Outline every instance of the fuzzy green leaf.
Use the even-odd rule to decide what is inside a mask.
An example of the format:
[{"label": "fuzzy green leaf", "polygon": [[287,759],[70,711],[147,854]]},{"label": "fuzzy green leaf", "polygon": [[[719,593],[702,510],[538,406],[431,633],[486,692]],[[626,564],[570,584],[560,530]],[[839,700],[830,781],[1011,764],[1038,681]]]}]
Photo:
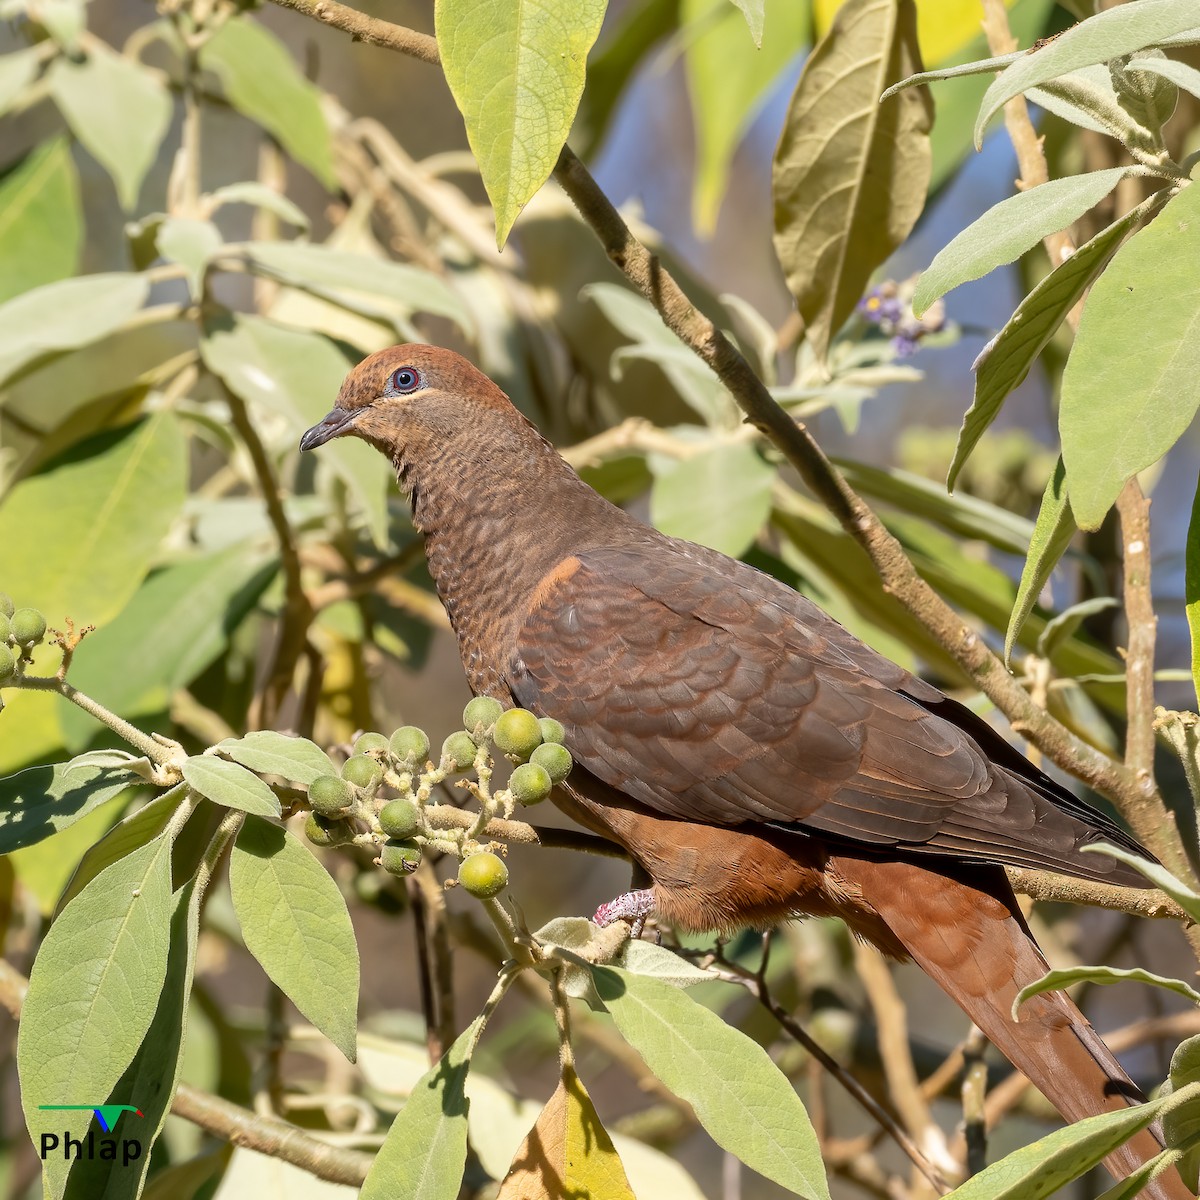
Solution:
[{"label": "fuzzy green leaf", "polygon": [[186,269],[190,293],[195,301],[202,296],[204,278],[209,260],[222,245],[223,240],[219,230],[211,221],[188,218],[171,217],[163,222],[157,233],[157,245],[160,252],[165,258],[178,263]]},{"label": "fuzzy green leaf", "polygon": [[1063,379],[1059,424],[1073,511],[1081,528],[1096,529],[1129,478],[1163,456],[1189,426],[1200,404],[1200,393],[1193,384],[1200,375],[1200,274],[1194,267],[1200,260],[1200,188],[1192,183],[1167,202],[1158,216],[1121,246],[1088,297]]},{"label": "fuzzy green leaf", "polygon": [[253,773],[240,765],[208,754],[187,758],[182,768],[184,779],[194,790],[221,806],[261,816],[278,818],[281,814],[280,802],[272,790]]},{"label": "fuzzy green leaf", "polygon": [[329,874],[293,834],[265,821],[250,816],[237,837],[230,863],[230,880],[233,902],[246,944],[273,982],[289,997],[303,1015],[325,1034],[350,1061],[354,1061],[359,987],[359,958],[354,932],[342,894]]},{"label": "fuzzy green leaf", "polygon": [[[69,1131],[76,1138],[85,1134],[92,1120],[91,1112],[41,1111],[40,1105],[92,1102],[109,1095],[137,1052],[154,1017],[166,976],[172,912],[170,842],[162,836],[104,870],[78,895],[53,924],[34,963],[19,1029],[17,1053],[22,1102],[31,1137],[38,1145],[41,1133]],[[51,1196],[61,1197],[70,1163],[53,1154],[47,1158],[43,1171]]]},{"label": "fuzzy green leaf", "polygon": [[1195,921],[1200,921],[1200,896],[1159,864],[1106,843],[1098,843],[1084,848],[1087,852],[1105,854],[1135,868],[1179,905]]},{"label": "fuzzy green leaf", "polygon": [[1080,966],[1052,970],[1033,983],[1021,989],[1014,1001],[1012,1010],[1014,1022],[1019,1020],[1019,1008],[1029,999],[1045,992],[1064,989],[1076,983],[1085,982],[1100,985],[1111,985],[1127,981],[1139,982],[1162,988],[1183,996],[1195,1003],[1200,1005],[1200,993],[1181,980],[1160,976],[1139,968],[1121,969],[1104,966]]},{"label": "fuzzy green leaf", "polygon": [[497,245],[502,248],[520,211],[549,176],[567,139],[583,91],[587,56],[598,35],[607,5],[604,0],[435,0],[435,26],[444,74],[466,125],[467,136],[496,216]]},{"label": "fuzzy green leaf", "polygon": [[624,1037],[636,1048],[650,1069],[676,1094],[691,1103],[703,1127],[718,1144],[754,1170],[808,1200],[827,1200],[829,1195],[820,1149],[806,1111],[791,1085],[760,1046],[679,989],[662,981],[611,967],[593,967],[594,986]]},{"label": "fuzzy green leaf", "polygon": [[775,248],[817,357],[824,360],[831,338],[850,315],[876,269],[908,235],[923,208],[930,176],[932,104],[925,88],[908,89],[880,104],[879,96],[891,84],[920,70],[913,0],[849,0],[839,9],[831,29],[809,56],[793,97],[773,165]]},{"label": "fuzzy green leaf", "polygon": [[321,775],[337,775],[338,771],[328,756],[310,740],[273,731],[255,731],[240,739],[225,739],[216,746],[218,752],[257,772],[273,774],[308,786]]}]

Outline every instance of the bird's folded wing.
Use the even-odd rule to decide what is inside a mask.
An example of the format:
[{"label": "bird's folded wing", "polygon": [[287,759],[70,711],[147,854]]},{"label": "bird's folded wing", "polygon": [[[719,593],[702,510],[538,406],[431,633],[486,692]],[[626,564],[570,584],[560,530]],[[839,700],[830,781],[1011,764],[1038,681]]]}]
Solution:
[{"label": "bird's folded wing", "polygon": [[518,639],[508,681],[518,702],[562,720],[575,758],[596,776],[659,813],[717,824],[763,821],[813,830],[875,845],[900,845],[969,857],[1051,867],[1081,841],[1081,825],[1006,771],[997,769],[968,733],[918,702],[945,701],[941,694],[864,645],[812,604],[767,575],[680,542],[658,541],[590,551],[559,565],[537,590]]}]

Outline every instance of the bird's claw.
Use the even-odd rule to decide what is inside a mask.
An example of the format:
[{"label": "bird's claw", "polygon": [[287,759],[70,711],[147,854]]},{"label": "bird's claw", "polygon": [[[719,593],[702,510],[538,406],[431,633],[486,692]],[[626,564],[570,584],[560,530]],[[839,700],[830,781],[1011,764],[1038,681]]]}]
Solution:
[{"label": "bird's claw", "polygon": [[635,939],[640,938],[647,919],[654,911],[653,893],[651,888],[625,893],[602,905],[595,911],[593,922],[603,928],[619,920],[627,920],[631,926],[631,937]]}]

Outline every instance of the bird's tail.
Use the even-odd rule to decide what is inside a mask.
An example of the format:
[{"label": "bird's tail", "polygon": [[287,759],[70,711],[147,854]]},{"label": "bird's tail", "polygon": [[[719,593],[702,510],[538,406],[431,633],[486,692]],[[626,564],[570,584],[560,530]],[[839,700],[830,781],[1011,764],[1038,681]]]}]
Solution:
[{"label": "bird's tail", "polygon": [[[1014,1021],[1011,1007],[1020,989],[1044,975],[1049,968],[1020,913],[1005,876],[999,868],[971,867],[969,876],[949,876],[907,863],[839,859],[835,868],[859,889],[915,960],[955,1000],[995,1046],[1072,1122],[1144,1099],[1090,1023],[1063,991],[1044,993],[1025,1002]],[[1106,1166],[1120,1180],[1163,1149],[1155,1134],[1145,1129],[1106,1157]],[[1149,1200],[1195,1200],[1173,1168],[1139,1194]]]}]

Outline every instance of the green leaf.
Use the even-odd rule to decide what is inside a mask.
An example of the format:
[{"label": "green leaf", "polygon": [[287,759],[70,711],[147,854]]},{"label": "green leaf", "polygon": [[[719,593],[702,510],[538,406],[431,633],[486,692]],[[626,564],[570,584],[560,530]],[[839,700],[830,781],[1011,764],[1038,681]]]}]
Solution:
[{"label": "green leaf", "polygon": [[[1185,548],[1185,608],[1191,643],[1191,666],[1194,690],[1200,700],[1200,481],[1198,481],[1193,501]],[[1197,802],[1200,805],[1200,796],[1196,796]]]},{"label": "green leaf", "polygon": [[1156,142],[1156,135],[1132,118],[1114,87],[1109,68],[1103,65],[1093,65],[1060,77],[1028,92],[1028,100],[1078,126],[1115,137],[1126,145],[1154,151]]},{"label": "green leaf", "polygon": [[184,441],[177,418],[168,411],[93,438],[38,474],[20,481],[0,504],[0,543],[5,549],[5,566],[21,584],[21,591],[44,612],[51,625],[63,628],[67,615],[79,624],[102,624],[118,614],[137,589],[185,498],[186,468]]},{"label": "green leaf", "polygon": [[158,78],[132,60],[93,45],[81,63],[65,56],[57,57],[47,73],[51,94],[75,136],[112,176],[122,208],[128,211],[135,207],[142,182],[154,160],[171,119],[173,105],[168,91]]},{"label": "green leaf", "polygon": [[37,77],[41,54],[40,47],[33,46],[26,49],[19,50],[0,55],[0,115],[4,114],[20,97],[27,87]]},{"label": "green leaf", "polygon": [[0,280],[0,303],[29,290],[73,275],[78,266],[83,236],[82,213],[77,175],[66,139],[58,138],[41,144],[0,181],[0,260],[5,264]]},{"label": "green leaf", "polygon": [[616,965],[640,976],[649,977],[678,988],[690,987],[699,983],[712,982],[713,977],[677,954],[653,943],[638,939],[630,939],[622,948],[615,961]]},{"label": "green leaf", "polygon": [[1073,307],[1102,272],[1125,237],[1140,226],[1165,202],[1166,194],[1160,191],[1094,236],[1047,275],[1026,295],[1000,333],[988,343],[975,361],[975,398],[964,419],[947,479],[947,488],[952,490],[968,456],[998,414],[1004,399],[1023,382],[1035,361]]},{"label": "green leaf", "polygon": [[1127,480],[1165,454],[1190,424],[1200,404],[1200,391],[1193,386],[1200,371],[1200,275],[1193,268],[1200,259],[1200,186],[1188,185],[1166,204],[1156,218],[1121,247],[1089,294],[1063,378],[1059,425],[1074,515],[1082,529],[1097,529]]},{"label": "green leaf", "polygon": [[240,739],[226,739],[214,747],[218,752],[257,772],[273,774],[307,785],[321,775],[337,775],[338,771],[326,753],[308,739],[270,731],[255,731]]},{"label": "green leaf", "polygon": [[105,337],[119,328],[143,305],[150,283],[142,276],[129,273],[107,273],[62,280],[24,293],[0,305],[0,384],[22,367],[49,353],[87,345]]},{"label": "green leaf", "polygon": [[1125,71],[1136,73],[1146,73],[1168,80],[1195,96],[1200,98],[1200,70],[1174,59],[1165,58],[1139,57],[1125,64]]},{"label": "green leaf", "polygon": [[[164,835],[104,870],[81,892],[52,925],[33,966],[18,1035],[18,1069],[26,1122],[36,1146],[42,1133],[69,1131],[77,1139],[88,1130],[91,1112],[40,1111],[40,1105],[89,1102],[108,1096],[134,1057],[154,1018],[167,970],[171,920],[171,844]],[[43,1167],[51,1196],[61,1196],[69,1163],[51,1154]]]},{"label": "green leaf", "polygon": [[[1175,1148],[1189,1148],[1177,1167],[1187,1186],[1194,1193],[1200,1192],[1200,1105],[1193,1103],[1164,1114],[1163,1129],[1168,1146]],[[1169,1071],[1168,1084],[1172,1092],[1179,1092],[1188,1086],[1200,1083],[1200,1036],[1193,1036],[1182,1042],[1173,1053]]]},{"label": "green leaf", "polygon": [[455,322],[465,331],[471,331],[471,319],[462,301],[443,279],[424,269],[378,257],[331,248],[324,245],[298,241],[256,242],[226,247],[230,251],[240,251],[253,271],[306,290],[327,299],[344,300],[355,295],[366,295],[383,300],[386,307],[378,309],[379,319],[394,319],[395,312],[408,316],[418,311],[445,317]]},{"label": "green leaf", "polygon": [[730,0],[744,15],[756,48],[761,49],[763,38],[765,0]]},{"label": "green leaf", "polygon": [[502,248],[519,212],[550,175],[568,135],[583,91],[587,56],[600,31],[607,0],[576,0],[569,4],[546,5],[537,0],[435,0],[435,28],[445,77],[466,125],[467,136],[496,215],[497,245]]},{"label": "green leaf", "polygon": [[291,157],[309,169],[328,190],[335,186],[330,131],[322,111],[320,90],[303,77],[294,58],[281,41],[263,26],[243,15],[228,21],[200,49],[200,64],[216,75],[231,106],[276,138]]},{"label": "green leaf", "polygon": [[1196,9],[1193,0],[1141,0],[1136,4],[1117,7],[1088,18],[1040,48],[1024,56],[1001,73],[985,94],[975,126],[975,145],[980,148],[986,123],[1009,99],[1039,85],[1080,68],[1107,61],[1158,44],[1175,35],[1184,33],[1196,27]]},{"label": "green leaf", "polygon": [[[114,621],[108,622],[81,643],[72,661],[71,678],[75,686],[126,719],[164,711],[176,689],[186,686],[224,650],[233,634],[273,577],[276,568],[266,545],[242,542],[215,553],[186,560],[152,573]],[[70,748],[85,745],[96,732],[96,720],[74,706],[64,706],[60,720]]]},{"label": "green leaf", "polygon": [[127,753],[107,765],[98,765],[86,755],[66,763],[32,767],[0,780],[0,855],[37,843],[74,823],[101,805],[120,796],[129,788],[146,781],[126,764],[147,762]]},{"label": "green leaf", "polygon": [[931,102],[925,88],[908,89],[880,105],[877,98],[892,83],[914,73],[920,65],[913,0],[849,0],[838,11],[832,28],[810,55],[793,96],[773,166],[775,248],[817,358],[824,360],[832,337],[850,315],[874,272],[907,236],[924,206],[930,175]]},{"label": "green leaf", "polygon": [[680,990],[663,982],[610,967],[594,967],[594,985],[623,1036],[635,1047],[653,1073],[676,1094],[690,1103],[702,1125],[717,1144],[756,1171],[807,1200],[827,1200],[829,1194],[819,1146],[806,1111],[787,1080],[759,1045]]},{"label": "green leaf", "polygon": [[186,268],[190,294],[195,301],[203,294],[203,282],[209,261],[222,245],[223,240],[219,230],[211,221],[188,218],[169,217],[159,227],[157,235],[157,245],[160,252],[165,258],[178,263]]},{"label": "green leaf", "polygon": [[263,209],[306,232],[310,225],[307,215],[287,197],[264,184],[254,181],[246,181],[227,185],[213,191],[208,197],[214,209],[231,204],[244,204]]},{"label": "green leaf", "polygon": [[1193,921],[1200,921],[1200,895],[1193,891],[1160,865],[1106,843],[1097,843],[1082,849],[1091,852],[1105,854],[1135,868],[1186,911]]},{"label": "green leaf", "polygon": [[1077,529],[1068,496],[1064,466],[1060,457],[1043,495],[1008,625],[1005,640],[1005,661],[1007,665],[1022,628],[1048,579],[1070,543]]},{"label": "green leaf", "polygon": [[1058,645],[1070,638],[1087,618],[1108,609],[1119,607],[1118,601],[1111,597],[1096,597],[1069,606],[1049,621],[1037,639],[1037,653],[1042,657],[1051,658]]},{"label": "green leaf", "polygon": [[772,486],[776,477],[776,469],[764,461],[753,447],[745,443],[723,444],[682,460],[652,461],[655,478],[650,497],[650,516],[655,526],[668,535],[695,541],[737,558],[755,542],[770,513]]},{"label": "green leaf", "polygon": [[1126,171],[1119,167],[1051,181],[1010,197],[991,208],[939,252],[918,283],[912,301],[914,313],[920,316],[936,299],[965,282],[976,279],[1002,265],[1016,260],[1047,236],[1068,227],[1111,192]]},{"label": "green leaf", "polygon": [[461,1187],[467,1152],[467,1116],[469,1104],[464,1091],[472,1054],[483,1028],[482,1018],[476,1018],[435,1065],[420,1079],[392,1125],[368,1173],[358,1200],[456,1200]]},{"label": "green leaf", "polygon": [[881,104],[902,91],[919,85],[970,76],[985,75],[992,76],[999,70],[1024,57],[1026,51],[1018,50],[1007,54],[980,59],[972,58],[963,62],[916,73],[893,84],[884,91],[880,98]]},{"label": "green leaf", "polygon": [[1030,998],[1049,991],[1062,990],[1073,984],[1084,982],[1101,985],[1111,985],[1126,981],[1146,983],[1181,995],[1200,1005],[1200,993],[1181,980],[1156,975],[1140,968],[1122,969],[1104,966],[1080,966],[1076,967],[1052,970],[1033,983],[1022,988],[1013,1002],[1012,1013],[1014,1022],[1019,1020],[1018,1009]]},{"label": "green leaf", "polygon": [[345,900],[330,875],[296,837],[288,831],[258,819],[248,818],[236,841],[230,862],[230,882],[234,905],[246,944],[273,982],[290,998],[300,1012],[333,1042],[349,1060],[354,1062],[359,985],[359,955]]},{"label": "green leaf", "polygon": [[1163,1171],[1180,1160],[1183,1156],[1181,1150],[1169,1149],[1161,1152],[1140,1166],[1137,1170],[1102,1193],[1096,1200],[1132,1200],[1142,1194],[1144,1188]]},{"label": "green leaf", "polygon": [[[295,438],[328,413],[353,362],[331,340],[316,334],[288,329],[259,317],[246,314],[227,314],[209,324],[200,351],[206,366],[253,409],[261,406],[287,419]],[[357,439],[343,438],[329,442],[321,456],[359,505],[376,546],[388,545],[387,499],[394,475],[386,459]]]},{"label": "green leaf", "polygon": [[[696,228],[704,237],[713,233],[726,189],[728,175],[737,148],[773,85],[787,65],[795,61],[811,38],[809,6],[785,0],[748,0],[743,11],[752,28],[753,44],[742,31],[743,17],[727,0],[684,0],[681,11],[686,73],[696,136],[696,170],[693,191],[692,216]],[[757,7],[757,32],[751,16]],[[764,44],[762,37],[764,23],[768,33]]]},{"label": "green leaf", "polygon": [[[1089,1117],[1054,1132],[992,1164],[948,1194],[946,1200],[1042,1200],[1101,1162],[1106,1155],[1156,1119],[1173,1098],[1165,1097],[1148,1103]],[[1189,1089],[1188,1098],[1195,1094]]]},{"label": "green leaf", "polygon": [[275,793],[253,773],[240,765],[209,755],[188,757],[182,768],[184,779],[194,790],[221,806],[261,816],[277,818],[281,816],[281,806]]},{"label": "green leaf", "polygon": [[193,878],[175,894],[166,975],[152,1022],[132,1062],[107,1097],[105,1103],[133,1105],[142,1115],[135,1133],[143,1148],[139,1159],[129,1164],[118,1158],[79,1158],[71,1169],[64,1200],[138,1200],[150,1167],[151,1149],[162,1131],[180,1076],[199,929],[199,911],[202,892]]}]

